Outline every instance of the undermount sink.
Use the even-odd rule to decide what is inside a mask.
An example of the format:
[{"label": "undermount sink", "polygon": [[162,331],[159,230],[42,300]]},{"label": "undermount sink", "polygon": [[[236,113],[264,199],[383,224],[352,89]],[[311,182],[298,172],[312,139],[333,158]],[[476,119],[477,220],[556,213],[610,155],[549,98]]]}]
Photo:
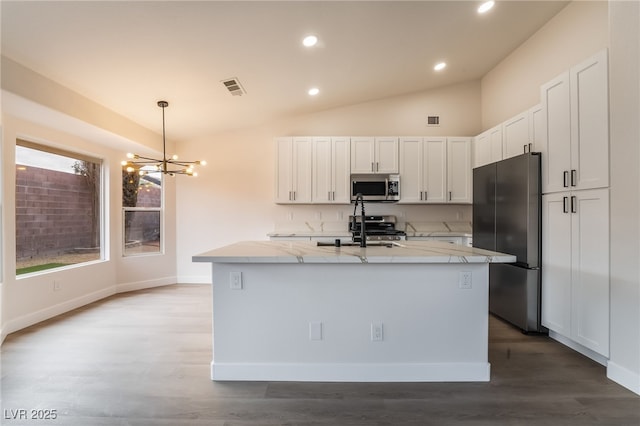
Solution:
[{"label": "undermount sink", "polygon": [[[382,246],[386,247],[391,248],[395,246],[400,246],[402,245],[394,241],[367,241],[366,245],[367,247],[378,246]],[[359,247],[361,243],[351,241],[341,242],[340,246],[351,247]],[[318,241],[316,246],[331,246],[340,247],[335,245],[335,243],[331,242],[326,242]]]}]

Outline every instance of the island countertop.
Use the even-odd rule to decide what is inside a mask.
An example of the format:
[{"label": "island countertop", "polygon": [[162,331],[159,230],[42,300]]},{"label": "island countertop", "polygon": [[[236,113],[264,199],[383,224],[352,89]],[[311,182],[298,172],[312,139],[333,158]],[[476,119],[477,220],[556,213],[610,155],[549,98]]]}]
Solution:
[{"label": "island countertop", "polygon": [[404,241],[394,242],[392,247],[369,244],[365,249],[358,246],[318,246],[316,242],[304,241],[245,241],[218,248],[192,257],[193,262],[230,263],[354,263],[511,263],[516,261],[516,256],[470,247],[437,241]]}]

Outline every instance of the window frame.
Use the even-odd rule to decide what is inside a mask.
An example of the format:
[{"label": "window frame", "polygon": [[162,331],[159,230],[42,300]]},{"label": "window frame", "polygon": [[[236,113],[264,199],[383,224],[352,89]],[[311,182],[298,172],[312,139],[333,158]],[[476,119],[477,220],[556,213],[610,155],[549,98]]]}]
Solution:
[{"label": "window frame", "polygon": [[[165,175],[160,173],[160,207],[126,207],[122,201],[123,196],[120,197],[122,208],[122,212],[121,216],[122,220],[122,232],[121,239],[122,257],[127,258],[145,256],[156,256],[165,254],[165,216],[164,212],[165,198]],[[159,247],[157,251],[127,253],[126,242],[127,244],[126,237],[127,232],[126,217],[127,212],[158,212],[160,217],[160,224]],[[122,185],[120,187],[122,191]]]},{"label": "window frame", "polygon": [[[99,253],[98,258],[62,266],[55,267],[33,272],[18,274],[17,269],[13,271],[17,280],[23,279],[38,275],[42,275],[68,269],[76,268],[104,262],[108,260],[107,221],[107,188],[108,182],[106,179],[107,172],[106,161],[100,156],[92,155],[69,149],[60,148],[49,144],[35,142],[20,138],[15,139],[14,164],[14,175],[18,167],[17,156],[17,148],[22,147],[43,152],[49,154],[60,155],[78,161],[90,162],[98,165],[100,173],[99,180],[99,192],[97,198],[99,204],[97,210],[97,217],[99,221],[97,232],[99,240]],[[14,257],[17,263],[17,238],[14,245],[15,252]],[[14,182],[14,195],[17,188],[17,175]],[[17,214],[14,210],[14,218]],[[17,222],[15,228],[17,233]]]}]

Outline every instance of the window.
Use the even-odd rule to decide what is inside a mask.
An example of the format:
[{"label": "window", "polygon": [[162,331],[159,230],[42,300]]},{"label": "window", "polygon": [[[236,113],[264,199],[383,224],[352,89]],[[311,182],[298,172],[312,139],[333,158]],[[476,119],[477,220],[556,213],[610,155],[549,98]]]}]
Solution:
[{"label": "window", "polygon": [[18,140],[16,146],[16,274],[18,275],[103,259],[102,227],[102,161],[98,159],[26,141]]},{"label": "window", "polygon": [[162,224],[162,173],[153,168],[148,170],[144,166],[141,171],[129,172],[122,170],[123,184],[123,202],[124,244],[123,252],[125,256],[156,253],[161,253],[163,250],[161,234]]}]

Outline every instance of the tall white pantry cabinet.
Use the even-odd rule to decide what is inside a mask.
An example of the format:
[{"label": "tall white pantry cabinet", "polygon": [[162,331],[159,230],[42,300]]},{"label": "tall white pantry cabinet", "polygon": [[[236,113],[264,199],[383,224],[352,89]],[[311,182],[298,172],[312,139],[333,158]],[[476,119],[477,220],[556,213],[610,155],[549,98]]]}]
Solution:
[{"label": "tall white pantry cabinet", "polygon": [[607,51],[603,50],[542,86],[541,93],[544,127],[542,146],[536,147],[542,152],[543,226],[542,261],[542,324],[549,329],[553,338],[554,333],[604,357],[609,357],[609,199],[608,84]]}]

